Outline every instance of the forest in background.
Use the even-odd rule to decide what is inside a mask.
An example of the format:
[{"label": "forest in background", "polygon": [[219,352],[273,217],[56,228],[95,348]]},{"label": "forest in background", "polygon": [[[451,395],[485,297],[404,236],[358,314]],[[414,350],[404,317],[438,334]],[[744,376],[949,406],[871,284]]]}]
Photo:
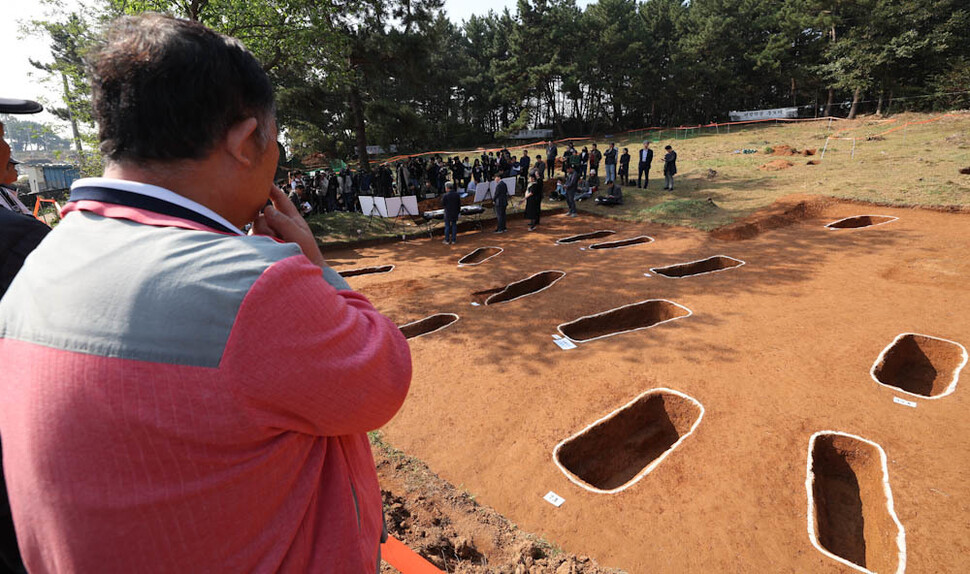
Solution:
[{"label": "forest in background", "polygon": [[35,62],[63,92],[63,101],[51,111],[74,125],[74,147],[91,149],[94,136],[83,57],[106,23],[120,15],[152,10],[197,20],[222,33],[240,38],[260,61],[277,88],[278,118],[292,157],[324,152],[368,165],[367,145],[408,152],[486,144],[523,128],[552,128],[557,138],[653,126],[675,126],[726,120],[728,111],[802,106],[804,115],[842,115],[970,107],[970,7],[962,0],[599,0],[580,10],[574,0],[519,0],[515,12],[492,13],[457,24],[448,19],[441,0],[91,0],[74,12],[50,0],[51,18],[26,24],[27,32],[49,36],[53,60]]}]

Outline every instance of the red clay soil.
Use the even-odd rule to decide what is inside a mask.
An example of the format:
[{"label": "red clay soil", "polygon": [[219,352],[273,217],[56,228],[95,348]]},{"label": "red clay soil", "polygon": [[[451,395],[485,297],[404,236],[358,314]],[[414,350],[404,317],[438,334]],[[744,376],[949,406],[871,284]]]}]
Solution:
[{"label": "red clay soil", "polygon": [[[591,558],[564,552],[532,534],[522,531],[493,509],[480,504],[471,496],[436,475],[422,462],[377,440],[373,449],[383,496],[388,532],[441,570],[452,573],[479,574],[502,572],[577,574],[621,574],[615,570],[601,567]],[[398,571],[385,562],[380,570],[384,574],[392,574]]]},{"label": "red clay soil", "polygon": [[897,571],[899,552],[896,542],[898,530],[888,510],[883,484],[883,475],[880,453],[870,444],[840,434],[823,434],[816,438],[812,452],[812,482],[815,511],[813,519],[819,543],[830,552],[870,571],[892,573]]},{"label": "red clay soil", "polygon": [[632,480],[651,463],[672,448],[681,437],[687,434],[702,412],[692,401],[679,395],[662,391],[646,395],[610,417],[563,444],[556,454],[558,461],[576,477],[595,488],[602,490],[608,490],[620,487]]},{"label": "red clay soil", "polygon": [[709,234],[713,238],[725,241],[735,241],[751,239],[766,231],[787,227],[816,216],[827,206],[836,201],[827,197],[791,195],[784,198],[769,207],[735,223],[713,231]]},{"label": "red clay soil", "polygon": [[964,366],[964,351],[957,344],[916,334],[909,334],[902,337],[889,348],[880,363],[876,365],[873,374],[881,383],[898,388],[910,393],[931,397],[944,393],[957,375],[957,370]]},{"label": "red clay soil", "polygon": [[794,166],[793,162],[787,160],[777,159],[778,160],[773,160],[759,167],[760,171],[778,171],[782,170],[787,169]]},{"label": "red clay soil", "polygon": [[[456,248],[433,241],[413,241],[326,254],[339,266],[396,263],[394,273],[354,277],[348,281],[398,324],[436,313],[456,312],[463,318],[441,333],[409,340],[415,370],[410,392],[400,412],[384,429],[385,439],[523,528],[571,552],[632,573],[735,572],[846,573],[851,570],[812,547],[807,531],[806,450],[811,434],[824,430],[844,431],[876,441],[886,450],[896,511],[907,532],[908,572],[970,572],[970,527],[968,520],[970,449],[970,389],[960,386],[950,395],[909,407],[892,402],[901,393],[873,381],[868,372],[879,354],[900,332],[917,332],[970,344],[970,214],[880,207],[878,213],[901,217],[896,222],[855,233],[837,233],[823,227],[829,221],[873,211],[872,207],[802,197],[746,221],[754,230],[746,240],[725,242],[716,235],[683,228],[609,220],[608,226],[622,236],[649,235],[657,241],[619,265],[584,251],[554,245],[555,239],[607,226],[591,215],[547,217],[536,232],[526,232],[526,222],[512,220],[508,234],[462,233]],[[672,388],[697,399],[707,410],[695,432],[645,478],[617,494],[595,494],[573,483],[556,466],[551,455],[556,444],[650,389]],[[663,298],[680,303],[694,311],[689,318],[560,350],[552,337],[561,322],[642,300]],[[528,305],[470,306],[467,295],[486,285],[505,285],[551,266],[569,273],[553,288],[528,297]],[[747,262],[735,270],[678,280],[643,275],[651,269],[704,258],[723,253]],[[455,260],[471,248],[496,244],[507,249],[494,265],[456,268]],[[551,490],[566,500],[558,509],[542,499]]]}]

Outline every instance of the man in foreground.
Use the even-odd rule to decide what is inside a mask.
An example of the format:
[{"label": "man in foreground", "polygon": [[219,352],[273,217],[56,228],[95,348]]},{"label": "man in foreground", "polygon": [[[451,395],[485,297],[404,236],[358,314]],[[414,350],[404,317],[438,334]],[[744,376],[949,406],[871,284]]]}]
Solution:
[{"label": "man in foreground", "polygon": [[641,189],[641,179],[643,182],[642,188],[646,189],[649,184],[649,174],[651,167],[654,153],[652,149],[650,149],[650,141],[643,141],[643,147],[639,152],[638,179],[637,187]]},{"label": "man in foreground", "polygon": [[[272,87],[259,64],[237,41],[216,34],[197,23],[147,13],[118,20],[91,61],[93,108],[106,161],[105,177],[76,181],[63,221],[32,254],[0,304],[0,419],[9,494],[21,550],[29,572],[377,572],[383,527],[380,491],[366,432],[384,425],[402,405],[412,373],[408,346],[401,332],[327,266],[307,225],[273,182],[278,156]],[[257,236],[243,236],[238,229],[252,220]]]},{"label": "man in foreground", "polygon": [[566,215],[570,217],[577,217],[576,200],[576,195],[578,191],[579,177],[574,166],[570,164],[567,169],[567,174],[564,185],[566,202],[567,202],[568,210]]},{"label": "man in foreground", "polygon": [[506,183],[502,180],[502,176],[501,172],[496,172],[493,179],[495,186],[493,197],[494,208],[496,215],[497,223],[497,227],[494,233],[503,233],[507,232],[506,221],[506,214],[508,203],[509,191]]}]

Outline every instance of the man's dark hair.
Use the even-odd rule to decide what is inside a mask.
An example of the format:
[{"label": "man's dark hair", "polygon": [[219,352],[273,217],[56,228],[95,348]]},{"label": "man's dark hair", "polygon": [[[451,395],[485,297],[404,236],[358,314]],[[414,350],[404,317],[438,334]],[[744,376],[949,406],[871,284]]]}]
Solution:
[{"label": "man's dark hair", "polygon": [[268,120],[274,112],[273,88],[262,67],[238,40],[218,34],[199,23],[154,13],[146,13],[117,19],[108,31],[104,43],[89,59],[92,82],[94,116],[99,125],[100,149],[111,160],[157,160],[202,159],[233,125],[249,117],[257,117],[261,135],[267,139]]},{"label": "man's dark hair", "polygon": [[672,148],[672,146],[668,145],[663,149],[667,150],[671,150]]}]

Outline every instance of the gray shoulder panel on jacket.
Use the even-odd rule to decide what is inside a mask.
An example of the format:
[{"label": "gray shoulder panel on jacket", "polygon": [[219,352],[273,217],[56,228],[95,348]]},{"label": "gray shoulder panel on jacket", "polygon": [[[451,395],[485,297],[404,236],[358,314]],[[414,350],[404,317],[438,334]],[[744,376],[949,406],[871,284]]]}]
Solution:
[{"label": "gray shoulder panel on jacket", "polygon": [[296,244],[281,244],[265,237],[229,236],[208,232],[146,225],[77,211],[66,218],[29,257],[0,304],[0,336],[64,350],[109,357],[204,367],[218,367],[241,303],[253,284],[272,263],[301,253]]}]

